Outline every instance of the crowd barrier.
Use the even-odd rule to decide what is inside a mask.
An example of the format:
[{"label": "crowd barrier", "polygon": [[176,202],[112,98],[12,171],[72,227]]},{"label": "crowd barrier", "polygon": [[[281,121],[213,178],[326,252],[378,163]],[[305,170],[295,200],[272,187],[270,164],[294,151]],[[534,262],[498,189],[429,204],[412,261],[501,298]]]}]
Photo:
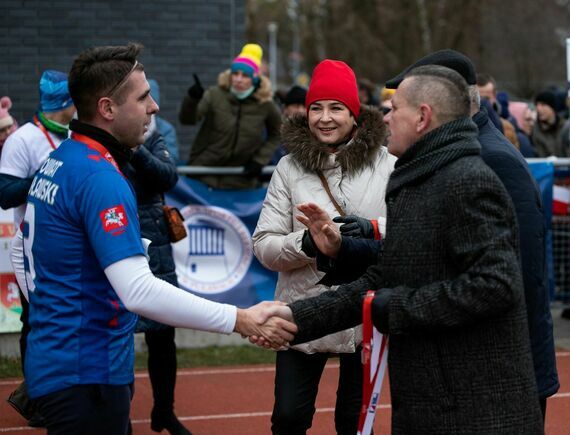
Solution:
[{"label": "crowd barrier", "polygon": [[[175,188],[166,195],[167,203],[179,208],[185,220],[189,236],[172,245],[180,287],[186,290],[215,301],[230,303],[240,306],[249,306],[259,301],[272,299],[277,278],[277,274],[264,268],[253,255],[251,237],[256,225],[266,192],[266,186],[258,189],[229,191],[212,189],[190,177],[202,175],[238,175],[243,173],[243,167],[209,167],[179,166],[178,173],[188,177],[181,177]],[[528,159],[529,166],[540,187],[545,211],[548,247],[548,263],[551,298],[570,304],[570,217],[567,206],[561,214],[552,214],[553,185],[570,186],[570,159]],[[0,211],[0,333],[20,331],[19,316],[21,309],[17,288],[9,260],[10,241],[14,234],[12,210]],[[275,166],[266,166],[262,172],[264,180],[269,180]]]}]

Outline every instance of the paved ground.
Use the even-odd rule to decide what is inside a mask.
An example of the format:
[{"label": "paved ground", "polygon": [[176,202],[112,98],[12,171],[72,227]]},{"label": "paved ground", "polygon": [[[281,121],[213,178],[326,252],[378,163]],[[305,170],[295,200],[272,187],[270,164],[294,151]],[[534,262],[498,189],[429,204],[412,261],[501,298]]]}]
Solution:
[{"label": "paved ground", "polygon": [[[197,435],[261,435],[270,433],[270,418],[273,401],[273,387],[274,367],[265,365],[250,366],[180,370],[176,390],[176,411],[180,419]],[[559,351],[556,356],[562,384],[560,391],[548,401],[546,424],[546,435],[569,435],[568,417],[570,413],[570,351]],[[335,400],[336,382],[338,378],[338,364],[329,364],[321,381],[313,427],[307,434],[312,435],[328,435],[334,433],[333,412]],[[152,435],[149,425],[149,417],[152,399],[152,394],[147,374],[143,371],[136,374],[136,392],[133,400],[131,415],[134,435]],[[23,419],[12,410],[4,401],[0,399],[0,433],[27,435],[40,434],[46,431],[26,427]],[[388,385],[384,385],[374,429],[376,434],[389,434],[391,410],[389,398]],[[19,383],[18,379],[0,381],[0,397],[4,397]]]},{"label": "paved ground", "polygon": [[[259,365],[235,367],[180,370],[176,390],[176,411],[181,420],[197,435],[257,435],[270,433],[270,418],[273,401],[273,388],[274,366]],[[557,362],[561,384],[561,390],[547,402],[546,435],[570,435],[568,419],[570,412],[570,321],[559,317],[563,307],[556,305],[552,308],[557,349]],[[335,400],[336,382],[338,378],[338,365],[333,363],[328,365],[320,385],[317,409],[310,435],[324,435],[334,433],[333,413]],[[149,420],[152,398],[147,372],[138,372],[136,376],[136,390],[131,413],[135,435],[150,435]],[[25,426],[25,421],[10,408],[4,400],[0,400],[0,433],[21,434],[45,433],[45,431],[32,429]],[[390,420],[391,410],[388,387],[384,385],[374,429],[376,434],[388,434],[390,430]],[[0,398],[6,397],[20,381],[19,379],[0,380]]]}]

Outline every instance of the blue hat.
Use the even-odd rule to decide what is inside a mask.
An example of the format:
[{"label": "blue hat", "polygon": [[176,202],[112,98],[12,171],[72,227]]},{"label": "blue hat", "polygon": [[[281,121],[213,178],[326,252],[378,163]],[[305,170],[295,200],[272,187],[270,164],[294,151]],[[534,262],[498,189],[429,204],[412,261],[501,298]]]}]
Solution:
[{"label": "blue hat", "polygon": [[68,88],[68,83],[67,74],[53,70],[47,70],[43,72],[39,83],[40,105],[40,111],[45,112],[54,112],[64,110],[73,104]]}]

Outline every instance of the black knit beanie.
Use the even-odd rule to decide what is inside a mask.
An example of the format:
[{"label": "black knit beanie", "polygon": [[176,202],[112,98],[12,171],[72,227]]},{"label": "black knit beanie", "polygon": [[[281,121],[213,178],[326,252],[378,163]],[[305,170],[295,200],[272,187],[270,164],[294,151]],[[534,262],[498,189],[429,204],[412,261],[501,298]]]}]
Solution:
[{"label": "black knit beanie", "polygon": [[557,112],[556,103],[556,97],[554,93],[550,91],[543,91],[538,94],[535,98],[535,103],[539,103],[540,102],[545,104],[549,106],[553,109],[555,113]]}]

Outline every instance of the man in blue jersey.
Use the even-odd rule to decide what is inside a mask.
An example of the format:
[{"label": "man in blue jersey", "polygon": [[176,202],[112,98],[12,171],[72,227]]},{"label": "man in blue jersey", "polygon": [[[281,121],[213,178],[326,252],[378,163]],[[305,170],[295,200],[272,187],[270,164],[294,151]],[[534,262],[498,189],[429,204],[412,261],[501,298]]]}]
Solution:
[{"label": "man in blue jersey", "polygon": [[245,310],[196,297],[154,277],[149,268],[140,234],[135,196],[122,171],[134,148],[142,143],[152,116],[159,108],[152,98],[142,65],[136,60],[142,46],[130,44],[116,47],[97,47],[84,51],[75,59],[69,75],[69,90],[77,108],[78,118],[71,123],[72,137],[61,144],[40,168],[30,188],[26,213],[21,229],[24,249],[14,249],[14,262],[18,278],[30,303],[30,332],[25,366],[29,392],[45,419],[49,434],[126,434],[133,380],[134,348],[133,331],[138,314],[174,326],[226,333],[236,331],[244,335],[261,334],[282,344],[292,339],[295,326],[285,320],[273,330],[261,329],[260,322],[263,313],[275,309],[268,302]]}]

